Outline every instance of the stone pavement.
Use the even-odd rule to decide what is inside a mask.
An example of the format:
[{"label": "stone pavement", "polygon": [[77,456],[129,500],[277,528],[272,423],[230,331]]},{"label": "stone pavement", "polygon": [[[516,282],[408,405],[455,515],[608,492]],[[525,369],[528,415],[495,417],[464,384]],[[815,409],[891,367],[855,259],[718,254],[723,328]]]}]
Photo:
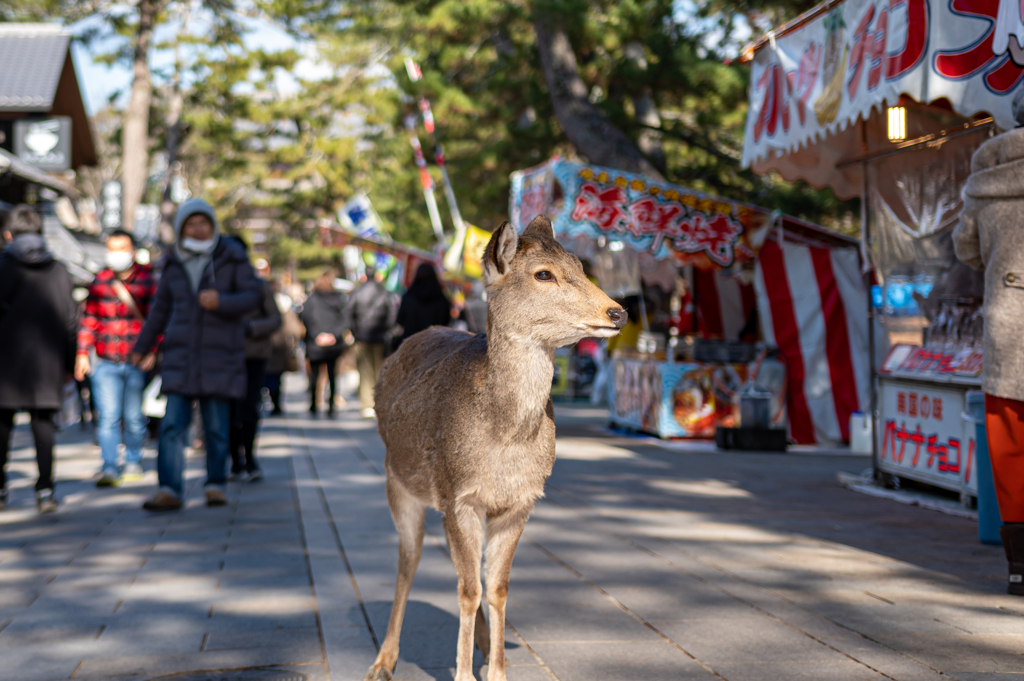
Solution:
[{"label": "stone pavement", "polygon": [[[749,679],[957,679],[964,681],[1024,679],[1024,600],[1004,595],[1005,565],[999,548],[979,545],[971,521],[857,494],[836,485],[836,471],[858,472],[869,464],[865,458],[816,454],[764,455],[717,452],[702,444],[679,446],[607,434],[602,411],[559,406],[558,463],[516,554],[510,589],[507,640],[510,680]],[[268,477],[258,484],[231,483],[228,508],[207,509],[201,505],[202,457],[189,459],[189,508],[172,515],[147,516],[138,508],[154,479],[115,490],[95,490],[87,480],[98,464],[96,449],[74,430],[64,433],[58,470],[64,506],[56,516],[38,517],[31,508],[32,467],[25,428],[18,431],[13,509],[0,515],[0,681],[75,679],[361,679],[387,626],[398,544],[383,495],[383,448],[372,422],[346,410],[333,422],[294,411],[286,418],[265,420],[259,449]],[[411,597],[395,679],[451,681],[458,618],[454,580],[437,513],[430,514],[424,552]],[[204,676],[174,674],[229,669]]]}]

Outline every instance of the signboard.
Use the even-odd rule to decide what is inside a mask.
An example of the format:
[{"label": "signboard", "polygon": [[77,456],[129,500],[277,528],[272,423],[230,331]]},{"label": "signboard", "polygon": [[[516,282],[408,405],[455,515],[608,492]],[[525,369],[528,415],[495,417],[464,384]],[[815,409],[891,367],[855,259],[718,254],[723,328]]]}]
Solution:
[{"label": "signboard", "polygon": [[902,93],[923,104],[946,98],[956,112],[966,117],[988,111],[1001,129],[1015,128],[1011,110],[1012,94],[1024,76],[1024,25],[1018,0],[847,0],[796,29],[768,41],[753,57],[743,160],[744,167],[799,149],[847,127],[874,107],[896,106]]},{"label": "signboard", "polygon": [[909,377],[932,378],[946,378],[953,377],[979,380],[983,369],[983,352],[982,348],[966,347],[955,349],[947,349],[940,347],[925,347],[900,344],[892,347],[882,364],[879,372]]},{"label": "signboard", "polygon": [[879,403],[879,465],[886,472],[922,481],[955,491],[976,490],[974,457],[976,445],[974,424],[965,422],[961,415],[965,408],[964,390],[919,382],[884,379],[880,382]]},{"label": "signboard", "polygon": [[102,199],[102,215],[101,220],[103,228],[110,230],[116,229],[121,227],[122,221],[121,215],[122,211],[122,186],[120,181],[114,180],[110,180],[103,183],[101,199]]},{"label": "signboard", "polygon": [[520,228],[540,212],[551,216],[556,235],[565,238],[584,236],[596,239],[602,237],[628,245],[635,251],[646,252],[659,259],[672,258],[680,265],[692,264],[703,269],[728,269],[734,266],[753,263],[771,225],[771,215],[763,209],[703,194],[683,187],[652,181],[643,176],[601,167],[583,165],[555,159],[545,165],[512,174],[511,214]]},{"label": "signboard", "polygon": [[59,171],[71,169],[71,142],[72,126],[70,116],[57,116],[46,119],[25,119],[14,121],[14,151],[17,156],[27,163],[43,170],[54,170]]}]

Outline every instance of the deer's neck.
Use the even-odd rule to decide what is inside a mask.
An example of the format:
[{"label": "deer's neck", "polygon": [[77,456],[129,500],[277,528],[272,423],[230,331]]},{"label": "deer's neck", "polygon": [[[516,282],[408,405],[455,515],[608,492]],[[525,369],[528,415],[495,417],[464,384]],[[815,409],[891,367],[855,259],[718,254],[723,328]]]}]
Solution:
[{"label": "deer's neck", "polygon": [[497,422],[507,424],[513,432],[521,432],[525,428],[533,431],[545,416],[546,406],[549,399],[554,368],[554,348],[545,346],[527,337],[522,337],[492,327],[488,336],[487,385]]}]

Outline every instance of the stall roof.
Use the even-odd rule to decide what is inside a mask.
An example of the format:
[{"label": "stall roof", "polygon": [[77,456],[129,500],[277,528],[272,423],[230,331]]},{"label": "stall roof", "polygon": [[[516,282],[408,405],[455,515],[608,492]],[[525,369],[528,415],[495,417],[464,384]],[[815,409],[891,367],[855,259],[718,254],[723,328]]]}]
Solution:
[{"label": "stall roof", "polygon": [[26,111],[49,112],[52,107],[70,42],[71,36],[59,26],[47,24],[0,24],[0,62],[9,67],[0,70],[0,111]]},{"label": "stall roof", "polygon": [[0,63],[6,67],[0,70],[0,118],[15,119],[30,115],[63,115],[72,118],[72,166],[95,165],[98,159],[91,127],[84,104],[70,49],[72,36],[64,27],[51,24],[17,23],[0,23]]},{"label": "stall roof", "polygon": [[1018,43],[1024,39],[1024,24],[1018,12],[998,12],[1002,4],[983,0],[957,0],[955,12],[949,0],[830,0],[749,45],[742,57],[751,64],[750,104],[744,143],[743,165],[760,173],[777,169],[787,180],[802,179],[818,187],[829,186],[842,198],[860,194],[861,169],[851,162],[889,146],[887,106],[907,105],[922,116],[912,123],[909,114],[901,138],[911,138],[962,125],[974,118],[991,115],[999,128],[1012,128],[1011,98],[1024,77],[1024,52]]},{"label": "stall roof", "polygon": [[0,149],[0,174],[10,173],[26,181],[47,187],[67,196],[74,196],[78,193],[72,186],[65,182],[24,162],[18,157],[5,150]]}]

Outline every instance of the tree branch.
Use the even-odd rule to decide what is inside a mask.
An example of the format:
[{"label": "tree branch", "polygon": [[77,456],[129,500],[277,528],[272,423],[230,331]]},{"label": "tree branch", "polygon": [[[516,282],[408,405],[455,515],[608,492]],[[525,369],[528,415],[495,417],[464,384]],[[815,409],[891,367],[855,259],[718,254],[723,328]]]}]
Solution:
[{"label": "tree branch", "polygon": [[570,141],[579,153],[595,164],[644,175],[659,180],[664,179],[655,166],[645,158],[636,145],[624,132],[609,121],[601,111],[592,105],[588,98],[587,88],[579,74],[578,64],[567,35],[563,29],[554,24],[545,16],[533,21],[542,67],[557,120]]}]

